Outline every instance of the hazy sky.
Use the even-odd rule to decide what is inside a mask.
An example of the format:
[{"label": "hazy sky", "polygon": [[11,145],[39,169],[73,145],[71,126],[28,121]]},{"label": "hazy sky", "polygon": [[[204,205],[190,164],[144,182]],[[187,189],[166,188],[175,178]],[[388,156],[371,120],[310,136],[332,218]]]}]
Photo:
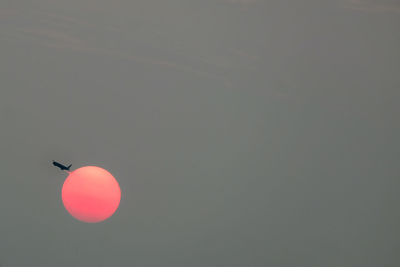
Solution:
[{"label": "hazy sky", "polygon": [[[79,266],[198,267],[400,267],[400,119],[400,2],[396,0],[308,0],[296,1],[274,0],[67,0],[1,0],[0,5],[0,156],[2,171],[0,182],[0,266],[5,267]],[[88,224],[77,221],[66,212],[61,201],[61,188],[66,175],[50,165],[53,159],[66,164],[72,163],[72,169],[87,165],[96,165],[107,169],[117,178],[122,190],[121,204],[114,216],[100,224]]]}]

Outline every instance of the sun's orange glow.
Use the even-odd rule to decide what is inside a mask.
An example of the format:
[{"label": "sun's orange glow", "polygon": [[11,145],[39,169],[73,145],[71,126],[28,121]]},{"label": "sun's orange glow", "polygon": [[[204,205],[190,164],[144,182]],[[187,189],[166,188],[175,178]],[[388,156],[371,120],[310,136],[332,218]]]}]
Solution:
[{"label": "sun's orange glow", "polygon": [[119,205],[121,197],[121,191],[118,183],[114,177],[107,170],[94,166],[85,166],[71,172],[65,181],[62,188],[62,200],[66,209],[72,216],[81,221],[91,223],[99,222],[105,220],[114,214]]}]

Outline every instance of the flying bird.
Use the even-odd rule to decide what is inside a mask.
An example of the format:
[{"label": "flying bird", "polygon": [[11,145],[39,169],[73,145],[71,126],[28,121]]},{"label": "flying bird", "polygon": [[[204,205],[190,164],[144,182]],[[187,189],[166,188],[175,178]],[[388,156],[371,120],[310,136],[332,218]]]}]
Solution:
[{"label": "flying bird", "polygon": [[66,166],[53,160],[53,165],[59,168],[61,169],[59,170],[65,170],[69,171],[71,166],[73,165],[71,164],[68,166]]}]

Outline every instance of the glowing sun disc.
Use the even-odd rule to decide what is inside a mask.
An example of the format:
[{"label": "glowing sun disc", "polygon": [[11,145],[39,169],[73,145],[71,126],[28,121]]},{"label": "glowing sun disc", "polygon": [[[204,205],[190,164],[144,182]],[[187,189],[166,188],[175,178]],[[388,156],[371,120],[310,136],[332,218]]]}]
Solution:
[{"label": "glowing sun disc", "polygon": [[73,217],[83,222],[94,223],[103,221],[112,216],[117,209],[119,205],[121,197],[121,191],[118,183],[111,173],[102,168],[94,166],[85,166],[71,172],[65,181],[62,188],[62,200],[65,208]]}]

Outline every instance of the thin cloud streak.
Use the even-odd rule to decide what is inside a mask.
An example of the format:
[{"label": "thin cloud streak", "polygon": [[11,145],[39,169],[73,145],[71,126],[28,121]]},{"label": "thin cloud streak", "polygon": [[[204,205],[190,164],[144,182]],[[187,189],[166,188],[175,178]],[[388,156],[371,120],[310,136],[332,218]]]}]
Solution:
[{"label": "thin cloud streak", "polygon": [[[228,78],[221,76],[220,71],[216,73],[205,70],[204,64],[208,65],[213,64],[193,59],[190,65],[176,62],[169,60],[152,58],[147,56],[133,55],[127,51],[122,51],[117,48],[103,47],[97,43],[95,44],[75,34],[69,30],[71,26],[78,25],[82,29],[93,30],[95,26],[87,22],[75,18],[62,15],[43,13],[38,13],[46,25],[52,25],[51,27],[45,26],[34,27],[22,25],[18,27],[13,26],[11,27],[0,28],[1,32],[0,40],[6,41],[26,42],[30,42],[47,47],[57,49],[67,49],[75,51],[90,53],[139,62],[145,64],[150,64],[172,69],[192,74],[203,77],[222,79],[226,80]],[[23,15],[14,10],[1,10],[2,17],[9,16],[13,14]],[[227,68],[227,66],[213,66],[218,69]],[[118,32],[118,29],[110,28],[109,30]]]},{"label": "thin cloud streak", "polygon": [[348,8],[361,11],[370,12],[389,12],[400,13],[400,1],[392,0],[382,0],[378,1],[374,0],[348,0],[348,3],[347,8]]},{"label": "thin cloud streak", "polygon": [[76,37],[56,30],[27,28],[18,29],[13,35],[19,39],[24,39],[28,38],[32,41],[37,41],[37,44],[56,49],[68,49],[76,51],[94,53],[106,56],[110,56],[133,61],[165,67],[201,76],[219,78],[219,76],[206,71],[198,70],[190,66],[180,64],[173,62],[153,59],[135,56],[116,50],[93,46],[82,40]]},{"label": "thin cloud streak", "polygon": [[[17,10],[2,10],[7,14],[16,14],[27,19],[18,25],[15,23],[9,23],[0,29],[1,33],[1,40],[11,42],[29,43],[54,49],[66,49],[71,51],[88,53],[141,63],[149,65],[153,65],[172,70],[202,77],[222,80],[226,86],[231,85],[234,74],[240,70],[245,71],[257,71],[258,67],[258,61],[256,56],[250,54],[245,50],[237,49],[233,48],[226,50],[222,60],[217,60],[213,57],[201,56],[197,56],[177,50],[154,46],[153,48],[155,53],[140,53],[145,45],[146,49],[150,49],[147,43],[139,42],[130,43],[137,49],[123,49],[116,43],[97,41],[95,42],[86,36],[89,33],[98,30],[98,26],[85,20],[70,16],[38,11],[38,12],[33,11],[21,13]],[[102,32],[106,31],[117,38],[122,38],[128,33],[114,26],[102,27]],[[256,0],[222,0],[234,3],[254,3],[259,2]],[[29,24],[33,20],[41,22],[35,26]],[[127,39],[128,43],[134,41]]]},{"label": "thin cloud streak", "polygon": [[235,4],[253,4],[259,1],[257,0],[224,0],[224,2]]}]

